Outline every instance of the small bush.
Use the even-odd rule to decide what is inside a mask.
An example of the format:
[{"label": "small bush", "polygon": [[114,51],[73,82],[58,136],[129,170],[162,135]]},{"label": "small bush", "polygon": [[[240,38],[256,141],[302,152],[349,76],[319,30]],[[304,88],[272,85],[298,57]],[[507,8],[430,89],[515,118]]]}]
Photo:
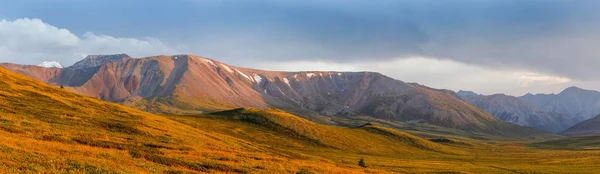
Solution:
[{"label": "small bush", "polygon": [[361,158],[358,163],[359,166],[365,168],[367,167],[363,158]]}]

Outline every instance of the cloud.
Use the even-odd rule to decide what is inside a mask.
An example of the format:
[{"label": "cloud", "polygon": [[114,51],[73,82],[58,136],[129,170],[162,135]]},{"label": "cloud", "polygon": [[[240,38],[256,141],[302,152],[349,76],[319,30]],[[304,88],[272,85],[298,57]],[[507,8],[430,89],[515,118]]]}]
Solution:
[{"label": "cloud", "polygon": [[519,86],[524,87],[528,87],[532,85],[533,84],[550,85],[554,84],[567,83],[571,81],[571,79],[563,77],[552,76],[534,73],[528,72],[521,72],[519,73],[515,73],[516,76],[520,76],[520,81]]},{"label": "cloud", "polygon": [[[438,1],[433,0],[373,1],[356,0],[349,3],[338,1],[271,1],[267,0],[248,2],[230,1],[221,4],[198,2],[198,6],[204,5],[227,12],[222,23],[207,20],[205,26],[213,36],[198,45],[198,54],[234,61],[239,58],[274,61],[304,60],[342,63],[346,62],[375,61],[391,61],[399,57],[408,57],[419,56],[450,60],[500,70],[540,72],[546,74],[581,80],[589,80],[600,79],[600,74],[595,73],[600,64],[600,52],[595,46],[600,44],[600,1],[524,0],[499,0],[477,1],[470,0]],[[208,10],[202,16],[220,16],[221,12]]]},{"label": "cloud", "polygon": [[66,65],[69,65],[77,61],[90,54],[105,54],[126,53],[132,56],[137,57],[165,54],[171,54],[180,53],[188,49],[184,46],[170,46],[154,38],[137,39],[133,38],[119,38],[103,35],[97,35],[91,32],[87,32],[81,37],[77,36],[66,29],[59,28],[46,23],[39,19],[34,19],[25,18],[12,21],[0,20],[0,52],[0,62],[9,62],[25,64],[37,64],[43,61],[50,60],[58,61]]},{"label": "cloud", "polygon": [[[291,0],[286,1],[264,0],[247,1],[237,0],[208,1],[198,0],[149,1],[136,0],[125,1],[108,0],[104,1],[36,1],[35,6],[28,2],[15,1],[0,5],[0,11],[9,16],[38,16],[70,29],[76,33],[91,31],[138,38],[149,35],[160,38],[163,42],[184,43],[193,49],[193,53],[235,63],[242,59],[252,59],[256,61],[298,61],[302,60],[331,62],[390,61],[400,57],[422,56],[450,60],[500,70],[529,71],[581,80],[600,79],[596,69],[600,65],[599,52],[594,46],[600,44],[600,1],[528,0],[456,0],[450,1],[428,0],[353,0],[349,1]],[[147,15],[147,11],[159,11],[167,8],[177,10],[159,15]],[[98,10],[87,10],[91,5]],[[177,46],[165,46],[177,50]],[[85,40],[84,36],[78,36],[81,40]]]}]

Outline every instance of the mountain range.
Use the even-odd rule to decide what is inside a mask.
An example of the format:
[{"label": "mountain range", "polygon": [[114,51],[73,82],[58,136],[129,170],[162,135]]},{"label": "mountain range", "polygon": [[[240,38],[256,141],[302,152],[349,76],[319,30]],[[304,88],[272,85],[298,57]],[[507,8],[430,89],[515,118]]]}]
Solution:
[{"label": "mountain range", "polygon": [[500,120],[480,109],[460,100],[454,92],[447,90],[434,89],[419,84],[407,83],[373,72],[341,72],[319,71],[293,72],[268,71],[245,68],[230,65],[210,59],[193,55],[155,56],[143,58],[133,58],[124,54],[116,55],[95,55],[89,56],[71,66],[63,68],[47,68],[29,65],[1,64],[5,68],[53,85],[65,86],[68,90],[109,101],[119,102],[140,109],[157,113],[165,113],[186,114],[218,111],[241,107],[276,108],[303,115],[322,115],[329,124],[335,124],[334,117],[350,118],[357,116],[367,116],[377,119],[410,123],[422,123],[457,129],[498,134],[528,134],[536,131],[510,124]]},{"label": "mountain range", "polygon": [[565,114],[571,118],[571,119],[584,120],[592,118],[599,114],[600,114],[600,92],[592,90],[587,90],[576,87],[569,87],[564,90],[558,94],[538,94],[534,95],[530,94],[520,97],[524,101],[529,103],[532,105],[542,109],[559,113]]},{"label": "mountain range", "polygon": [[[257,70],[229,65],[215,60],[193,55],[154,56],[143,58],[133,58],[125,54],[91,55],[69,67],[39,66],[4,63],[0,65],[8,69],[56,86],[64,86],[71,91],[109,101],[118,102],[136,108],[157,113],[185,114],[206,113],[242,107],[271,108],[281,109],[304,116],[314,121],[333,125],[340,124],[336,118],[352,118],[362,116],[367,116],[375,119],[417,124],[421,123],[463,130],[498,133],[502,130],[515,127],[502,121],[518,125],[536,128],[554,133],[577,134],[566,130],[581,130],[571,127],[600,114],[600,92],[571,87],[558,94],[528,94],[518,97],[501,94],[483,95],[468,91],[453,92],[448,90],[435,89],[414,83],[406,83],[375,72],[342,72],[320,71],[290,72]],[[575,131],[579,132],[595,132],[593,131]],[[591,126],[583,126],[588,130]]]},{"label": "mountain range", "polygon": [[471,95],[470,93],[463,91],[459,91],[457,94],[465,101],[477,107],[482,109],[500,119],[509,122],[523,126],[533,127],[555,133],[560,132],[572,126],[577,123],[577,121],[568,119],[566,115],[561,114],[540,109],[516,97],[502,94],[488,95],[490,96],[475,94],[477,95]]},{"label": "mountain range", "polygon": [[484,110],[502,120],[524,126],[534,127],[551,132],[567,134],[568,135],[574,135],[573,130],[579,130],[571,127],[585,120],[591,119],[600,113],[600,92],[591,90],[587,90],[575,87],[570,87],[557,94],[528,94],[518,97],[510,96],[502,94],[488,95],[482,95],[468,91],[460,91],[457,93],[461,99]]},{"label": "mountain range", "polygon": [[[149,173],[295,173],[300,170],[306,173],[390,173],[380,169],[362,169],[355,165],[344,165],[327,158],[326,155],[311,152],[306,149],[322,152],[331,151],[351,159],[353,154],[366,154],[382,156],[412,156],[458,154],[467,154],[464,150],[437,143],[399,131],[374,125],[364,125],[359,128],[349,128],[328,126],[312,122],[280,110],[261,110],[253,108],[245,108],[217,113],[213,116],[197,115],[193,117],[156,115],[116,104],[72,93],[63,88],[52,86],[10,71],[0,67],[0,134],[1,168],[2,173]],[[243,134],[227,132],[234,129],[218,127],[223,124],[235,127],[238,132],[241,128],[248,131]]]},{"label": "mountain range", "polygon": [[[362,124],[354,127],[330,126],[316,123],[278,109],[241,108],[206,114],[183,115],[153,114],[124,106],[69,92],[69,87],[52,86],[31,78],[0,68],[0,145],[0,171],[7,173],[242,173],[471,173],[587,173],[598,169],[594,162],[598,160],[600,152],[588,149],[597,149],[597,137],[562,138],[551,135],[540,135],[525,139],[517,137],[487,137],[493,139],[472,139],[468,137],[449,135],[443,132],[416,130],[401,131],[371,123]],[[511,127],[517,132],[525,128]],[[561,161],[556,163],[547,161]]]}]

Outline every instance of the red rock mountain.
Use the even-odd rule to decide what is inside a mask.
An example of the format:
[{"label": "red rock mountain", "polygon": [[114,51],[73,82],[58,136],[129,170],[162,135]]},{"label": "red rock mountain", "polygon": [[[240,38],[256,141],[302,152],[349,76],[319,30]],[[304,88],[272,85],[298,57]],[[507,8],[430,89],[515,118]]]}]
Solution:
[{"label": "red rock mountain", "polygon": [[155,112],[186,113],[197,111],[209,112],[240,107],[278,108],[294,112],[310,113],[328,116],[345,116],[364,115],[386,120],[409,122],[423,122],[435,125],[466,130],[480,130],[490,132],[506,129],[520,130],[519,127],[499,120],[479,109],[457,98],[453,91],[434,89],[417,84],[405,83],[374,72],[288,72],[256,70],[228,65],[214,60],[192,55],[158,56],[137,59],[122,55],[111,55],[89,56],[69,67],[61,69],[9,64],[1,64],[3,67],[54,85],[64,85],[79,93],[111,101],[122,102],[127,105]]}]

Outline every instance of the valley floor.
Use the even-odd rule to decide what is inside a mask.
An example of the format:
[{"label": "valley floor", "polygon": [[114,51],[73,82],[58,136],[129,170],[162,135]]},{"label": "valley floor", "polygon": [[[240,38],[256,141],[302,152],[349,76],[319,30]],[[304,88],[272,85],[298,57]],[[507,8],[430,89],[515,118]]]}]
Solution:
[{"label": "valley floor", "polygon": [[[291,138],[281,137],[279,139],[262,136],[268,134],[276,136],[276,134],[259,126],[251,125],[239,122],[212,117],[194,116],[169,116],[169,118],[184,123],[195,125],[202,122],[202,126],[197,125],[196,128],[208,131],[213,131],[239,138],[260,143],[276,151],[283,149],[290,154],[300,154],[297,156],[305,156],[345,166],[357,165],[359,159],[364,158],[369,168],[384,171],[404,173],[596,173],[600,168],[600,150],[547,150],[534,148],[527,142],[509,142],[487,141],[463,139],[441,144],[449,147],[451,153],[412,153],[408,152],[404,154],[370,154],[348,150],[327,148],[316,145],[298,146],[293,145]],[[319,173],[324,171],[314,170]]]},{"label": "valley floor", "polygon": [[[328,142],[315,142],[296,133],[283,131],[277,128],[260,123],[221,117],[222,116],[164,116],[169,119],[152,118],[159,122],[168,124],[162,128],[165,136],[155,140],[150,136],[125,144],[126,138],[114,137],[99,132],[88,135],[88,139],[74,132],[50,133],[33,128],[29,128],[27,124],[46,126],[31,120],[18,121],[14,116],[0,121],[2,125],[0,132],[0,170],[11,173],[24,172],[79,173],[186,173],[190,172],[231,173],[413,173],[594,173],[600,170],[600,150],[550,150],[538,149],[528,143],[487,141],[464,139],[452,139],[447,142],[439,143],[441,150],[434,151],[411,149],[407,151],[382,149],[376,145],[369,144],[355,146],[365,149],[342,149]],[[354,134],[359,138],[368,132],[355,128],[344,128],[330,127],[332,130]],[[368,167],[363,169],[356,164],[360,158],[364,159]],[[32,131],[46,134],[43,136],[34,136],[24,131]],[[173,130],[189,132],[174,136]],[[329,137],[336,137],[332,135],[323,135]],[[370,140],[381,141],[375,138]]]}]

